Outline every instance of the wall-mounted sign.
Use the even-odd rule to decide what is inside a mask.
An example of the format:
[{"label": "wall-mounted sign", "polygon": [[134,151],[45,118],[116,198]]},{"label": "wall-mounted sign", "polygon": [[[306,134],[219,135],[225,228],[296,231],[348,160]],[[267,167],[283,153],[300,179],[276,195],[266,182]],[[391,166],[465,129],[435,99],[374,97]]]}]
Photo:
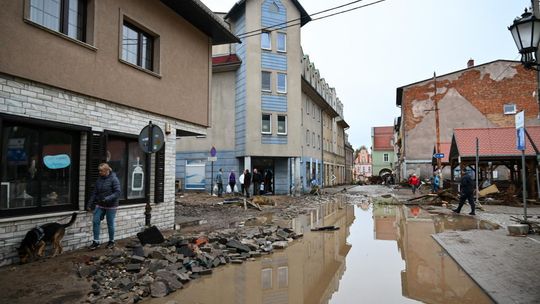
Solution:
[{"label": "wall-mounted sign", "polygon": [[50,169],[62,169],[67,167],[71,164],[70,156],[66,154],[59,154],[57,155],[48,155],[43,157],[43,161],[46,167]]}]

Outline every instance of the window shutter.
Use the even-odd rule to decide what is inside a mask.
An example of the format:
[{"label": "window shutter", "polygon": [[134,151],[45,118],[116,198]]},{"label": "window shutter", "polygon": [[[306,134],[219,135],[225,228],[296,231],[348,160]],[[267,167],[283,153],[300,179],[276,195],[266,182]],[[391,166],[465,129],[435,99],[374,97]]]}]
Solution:
[{"label": "window shutter", "polygon": [[86,175],[85,194],[86,199],[85,204],[89,200],[97,179],[99,175],[98,170],[99,164],[106,161],[105,150],[105,135],[101,132],[88,132],[87,149]]},{"label": "window shutter", "polygon": [[155,192],[154,203],[159,203],[164,201],[165,167],[165,144],[155,155],[155,163],[156,161],[155,170]]}]

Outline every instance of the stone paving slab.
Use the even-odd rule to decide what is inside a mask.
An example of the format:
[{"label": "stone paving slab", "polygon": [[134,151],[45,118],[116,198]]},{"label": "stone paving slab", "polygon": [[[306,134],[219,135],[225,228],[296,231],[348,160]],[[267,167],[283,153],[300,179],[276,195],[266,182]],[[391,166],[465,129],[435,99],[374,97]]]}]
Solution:
[{"label": "stone paving slab", "polygon": [[530,237],[518,237],[508,236],[506,230],[501,229],[493,231],[478,230],[462,231],[451,231],[433,235],[433,237],[479,286],[497,303],[540,303],[540,242]]}]

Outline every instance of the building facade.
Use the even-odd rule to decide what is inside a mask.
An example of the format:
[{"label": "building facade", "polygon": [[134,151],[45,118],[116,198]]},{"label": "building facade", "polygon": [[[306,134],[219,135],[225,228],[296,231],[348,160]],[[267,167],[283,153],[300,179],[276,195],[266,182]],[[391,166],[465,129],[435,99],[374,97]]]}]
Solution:
[{"label": "building facade", "polygon": [[[151,222],[160,228],[172,228],[174,223],[175,142],[178,135],[204,134],[208,120],[211,47],[213,43],[226,43],[238,40],[199,0],[178,2],[170,1],[122,1],[108,2],[84,1],[26,1],[6,1],[0,13],[0,25],[11,30],[0,32],[0,58],[9,59],[0,61],[0,159],[0,234],[2,245],[0,249],[0,265],[10,264],[17,260],[16,248],[28,230],[38,225],[55,221],[64,222],[73,211],[80,211],[75,224],[67,229],[63,242],[65,251],[88,245],[92,237],[92,214],[83,211],[97,176],[97,164],[107,161],[120,179],[122,191],[117,218],[116,239],[136,235],[145,225],[145,208],[148,203],[153,209]],[[153,143],[163,147],[154,154],[146,154],[138,145],[138,134],[149,122],[163,130],[163,136]]]},{"label": "building facade", "polygon": [[[539,125],[538,117],[539,113],[537,97],[538,86],[535,72],[524,68],[520,62],[499,60],[476,66],[471,59],[465,69],[404,86],[397,89],[396,105],[401,107],[401,118],[399,122],[400,126],[395,128],[398,133],[396,145],[400,155],[399,164],[399,170],[403,179],[414,172],[423,178],[431,176],[433,169],[433,153],[437,146],[437,128],[439,131],[439,143],[451,143],[454,128],[486,128],[510,126],[515,126],[515,114],[520,111],[525,110],[525,125]],[[443,174],[446,178],[450,177],[449,167],[443,168]],[[437,126],[435,103],[437,103],[439,122]]]},{"label": "building facade", "polygon": [[[230,30],[241,38],[242,43],[216,47],[213,51],[212,109],[211,114],[212,124],[206,137],[181,139],[177,144],[177,178],[184,181],[184,189],[210,190],[217,170],[221,167],[227,176],[232,170],[238,173],[248,168],[252,173],[255,168],[264,176],[271,175],[265,180],[271,184],[264,188],[264,193],[284,194],[306,191],[314,181],[320,185],[324,182],[322,109],[331,106],[323,96],[328,90],[327,85],[317,77],[312,77],[309,62],[305,60],[300,44],[301,27],[311,19],[297,0],[248,0],[237,2],[228,13],[220,15],[230,24]],[[301,20],[300,24],[284,27],[278,25],[292,19]],[[216,160],[208,159],[212,146],[217,151]]]},{"label": "building facade", "polygon": [[358,151],[358,152],[354,161],[354,183],[365,183],[372,175],[372,166],[371,155],[368,150],[365,146],[361,146]]},{"label": "building facade", "polygon": [[353,182],[354,160],[354,150],[352,146],[348,140],[348,135],[349,134],[345,133],[345,169],[346,167],[345,176],[345,183],[348,184],[352,184]]},{"label": "building facade", "polygon": [[382,176],[389,173],[392,173],[393,169],[393,165],[396,161],[396,157],[394,151],[393,139],[394,135],[394,126],[384,126],[382,127],[372,127],[372,175],[377,176]]}]

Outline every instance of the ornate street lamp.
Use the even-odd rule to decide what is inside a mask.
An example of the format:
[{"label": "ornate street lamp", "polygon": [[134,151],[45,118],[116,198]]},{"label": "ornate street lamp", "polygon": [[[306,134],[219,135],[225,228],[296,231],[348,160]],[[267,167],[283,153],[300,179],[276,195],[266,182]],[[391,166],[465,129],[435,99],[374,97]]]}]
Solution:
[{"label": "ornate street lamp", "polygon": [[525,67],[537,69],[539,65],[537,56],[538,47],[540,39],[540,20],[536,18],[532,11],[525,10],[525,11],[521,16],[516,18],[511,26],[508,27],[512,35],[520,54],[522,55],[521,60]]}]

